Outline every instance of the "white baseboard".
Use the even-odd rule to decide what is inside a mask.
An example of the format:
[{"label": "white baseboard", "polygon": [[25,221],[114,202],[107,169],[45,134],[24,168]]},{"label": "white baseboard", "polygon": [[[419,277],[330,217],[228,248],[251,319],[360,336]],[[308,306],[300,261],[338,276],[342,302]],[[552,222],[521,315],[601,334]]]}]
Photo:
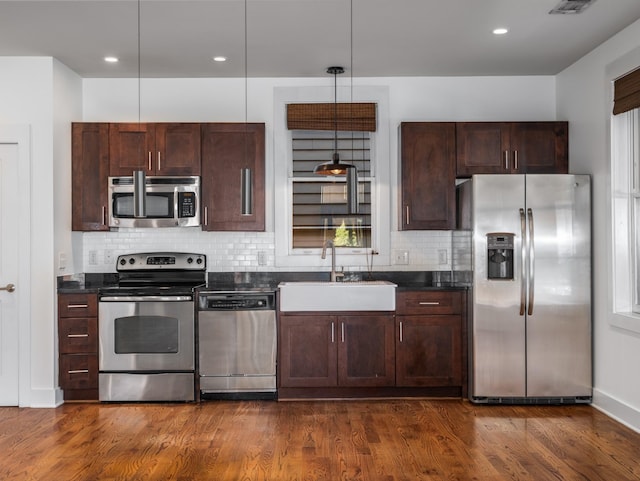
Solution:
[{"label": "white baseboard", "polygon": [[604,392],[594,389],[592,406],[599,410],[628,427],[636,432],[640,433],[640,410],[612,397]]},{"label": "white baseboard", "polygon": [[55,408],[63,404],[63,392],[59,387],[54,389],[32,389],[30,403],[29,407],[34,408]]}]

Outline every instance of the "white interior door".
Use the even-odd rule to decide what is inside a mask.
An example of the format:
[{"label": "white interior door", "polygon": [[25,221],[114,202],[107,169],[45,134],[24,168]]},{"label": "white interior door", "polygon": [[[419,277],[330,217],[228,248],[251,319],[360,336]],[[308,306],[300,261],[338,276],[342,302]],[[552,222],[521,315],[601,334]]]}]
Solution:
[{"label": "white interior door", "polygon": [[0,140],[0,406],[17,406],[19,401],[19,325],[18,296],[16,292],[20,287],[18,283],[19,257],[18,253],[19,219],[19,212],[17,199],[19,198],[18,177],[19,143],[5,143]]}]

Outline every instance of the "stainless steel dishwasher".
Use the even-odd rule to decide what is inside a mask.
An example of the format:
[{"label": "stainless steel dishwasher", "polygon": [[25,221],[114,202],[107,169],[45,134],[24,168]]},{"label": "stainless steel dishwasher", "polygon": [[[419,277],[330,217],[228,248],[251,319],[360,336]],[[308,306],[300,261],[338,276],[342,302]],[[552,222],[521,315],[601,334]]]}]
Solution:
[{"label": "stainless steel dishwasher", "polygon": [[199,292],[197,313],[199,390],[201,399],[276,399],[276,359],[277,335],[275,305],[275,294],[274,290],[242,291],[205,291]]}]

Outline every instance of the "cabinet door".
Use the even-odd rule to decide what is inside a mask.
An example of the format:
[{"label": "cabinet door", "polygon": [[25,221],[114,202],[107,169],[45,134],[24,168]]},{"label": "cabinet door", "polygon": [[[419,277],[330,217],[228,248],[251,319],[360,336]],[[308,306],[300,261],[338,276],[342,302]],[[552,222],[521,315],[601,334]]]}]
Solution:
[{"label": "cabinet door", "polygon": [[[202,131],[202,207],[203,230],[214,231],[265,231],[265,212],[264,208],[265,192],[265,133],[264,124],[204,124]],[[243,215],[241,209],[241,171],[246,168],[251,172],[252,209],[250,215]]]},{"label": "cabinet door", "polygon": [[336,320],[335,316],[319,315],[282,315],[280,319],[279,342],[279,386],[284,387],[335,387],[337,383],[337,363]]},{"label": "cabinet door", "polygon": [[511,124],[510,141],[511,154],[513,161],[514,171],[532,174],[561,173],[568,173],[568,122],[524,122]]},{"label": "cabinet door", "polygon": [[455,123],[418,123],[410,122],[401,124],[401,212],[399,213],[401,230],[446,230],[455,228]]},{"label": "cabinet door", "polygon": [[393,386],[395,382],[395,366],[394,362],[395,348],[393,339],[394,323],[392,315],[359,315],[342,316],[338,317],[338,336],[339,340],[338,359],[338,382],[339,386],[358,387],[364,387]]},{"label": "cabinet door", "polygon": [[441,316],[398,316],[398,335],[396,339],[396,374],[398,386],[418,386],[431,387],[460,386],[462,382],[462,361],[461,316],[455,315],[443,315]]},{"label": "cabinet door", "polygon": [[112,123],[109,127],[109,171],[111,176],[132,176],[134,171],[143,170],[149,175],[154,173],[152,156],[155,149],[155,129],[154,124],[136,123]]},{"label": "cabinet door", "polygon": [[498,174],[511,173],[510,146],[510,132],[508,123],[494,122],[458,122],[456,126],[456,169],[458,177],[469,177],[475,174]]},{"label": "cabinet door", "polygon": [[72,123],[72,231],[108,231],[108,187],[109,165],[109,125],[105,123]]},{"label": "cabinet door", "polygon": [[155,125],[155,149],[152,156],[156,175],[200,175],[201,169],[201,142],[200,124],[194,123],[164,123]]}]

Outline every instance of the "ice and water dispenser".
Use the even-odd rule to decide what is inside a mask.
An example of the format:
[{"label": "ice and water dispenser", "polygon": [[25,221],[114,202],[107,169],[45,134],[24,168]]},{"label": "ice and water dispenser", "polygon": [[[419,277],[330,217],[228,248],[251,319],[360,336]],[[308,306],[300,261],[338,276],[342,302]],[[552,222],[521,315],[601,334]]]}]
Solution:
[{"label": "ice and water dispenser", "polygon": [[508,233],[487,233],[488,275],[488,279],[497,280],[513,280],[514,272],[513,266],[514,260],[514,234]]}]

